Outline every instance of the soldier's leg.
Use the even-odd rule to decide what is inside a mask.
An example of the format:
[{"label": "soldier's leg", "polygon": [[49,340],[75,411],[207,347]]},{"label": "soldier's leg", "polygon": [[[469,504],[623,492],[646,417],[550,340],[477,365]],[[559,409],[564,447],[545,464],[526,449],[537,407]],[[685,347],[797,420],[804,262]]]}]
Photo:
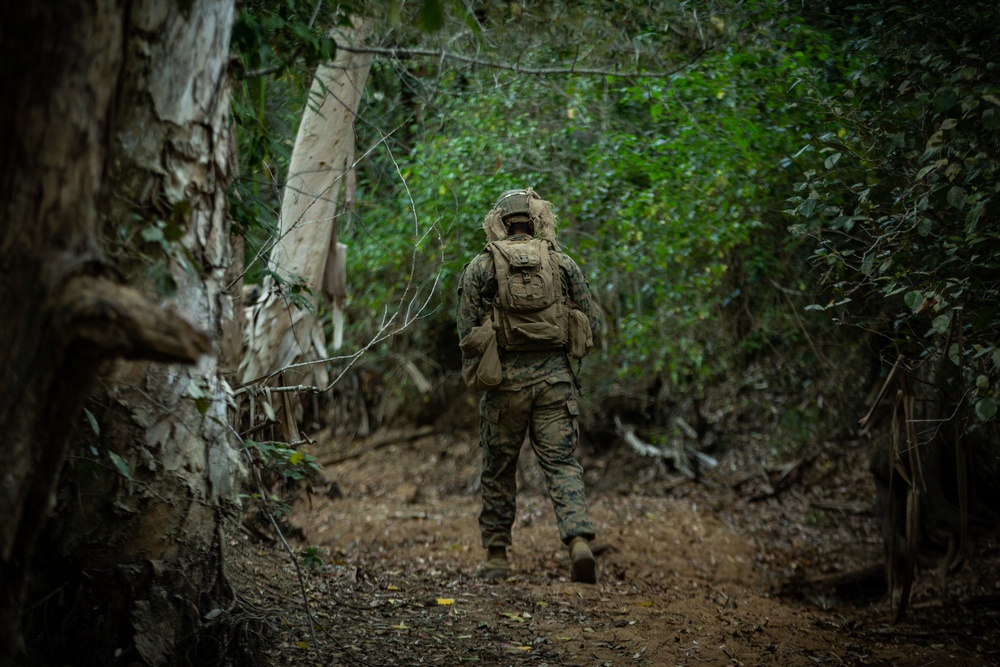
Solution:
[{"label": "soldier's leg", "polygon": [[528,425],[527,395],[518,391],[491,391],[484,395],[480,403],[480,422],[482,457],[481,483],[482,509],[478,519],[484,548],[511,546],[511,530],[516,514],[516,473],[518,457]]},{"label": "soldier's leg", "polygon": [[534,402],[531,421],[531,442],[544,475],[549,495],[556,515],[558,528],[561,540],[568,545],[574,537],[582,537],[589,540],[594,538],[594,528],[588,516],[582,468],[576,460],[574,454],[579,438],[577,393],[571,382],[562,382],[551,385],[542,383]]}]

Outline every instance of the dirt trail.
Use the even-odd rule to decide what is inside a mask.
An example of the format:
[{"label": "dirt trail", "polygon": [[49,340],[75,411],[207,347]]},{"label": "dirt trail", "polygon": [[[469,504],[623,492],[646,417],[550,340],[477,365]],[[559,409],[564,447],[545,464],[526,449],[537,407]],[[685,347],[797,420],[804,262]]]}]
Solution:
[{"label": "dirt trail", "polygon": [[[325,483],[298,501],[289,519],[317,637],[312,641],[296,569],[280,543],[254,539],[254,531],[238,531],[231,537],[233,578],[273,622],[281,638],[273,664],[454,665],[467,662],[494,665],[1000,665],[1000,590],[994,576],[973,574],[961,583],[920,584],[907,622],[891,627],[885,602],[845,603],[834,591],[796,585],[815,576],[877,563],[880,548],[868,517],[856,509],[867,505],[863,476],[838,486],[832,498],[805,484],[770,497],[753,494],[751,477],[732,464],[725,484],[710,479],[680,484],[662,469],[620,450],[585,462],[593,520],[599,528],[598,586],[569,583],[567,555],[556,535],[553,515],[528,448],[520,469],[519,511],[511,554],[513,577],[501,583],[484,583],[471,576],[482,555],[476,521],[479,452],[474,435],[430,435],[353,443],[325,440],[313,452],[325,465]],[[998,559],[995,545],[980,557]]]}]

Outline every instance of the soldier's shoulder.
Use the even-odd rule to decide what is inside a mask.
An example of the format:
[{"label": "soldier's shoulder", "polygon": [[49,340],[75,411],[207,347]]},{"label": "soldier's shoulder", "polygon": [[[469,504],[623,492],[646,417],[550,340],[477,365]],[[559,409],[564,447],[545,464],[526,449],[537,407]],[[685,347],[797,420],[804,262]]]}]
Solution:
[{"label": "soldier's shoulder", "polygon": [[556,254],[561,265],[568,269],[575,270],[579,270],[579,267],[573,257],[561,249],[557,249]]},{"label": "soldier's shoulder", "polygon": [[475,272],[482,271],[492,271],[492,256],[487,247],[485,248],[481,252],[475,255],[466,266],[466,270]]}]

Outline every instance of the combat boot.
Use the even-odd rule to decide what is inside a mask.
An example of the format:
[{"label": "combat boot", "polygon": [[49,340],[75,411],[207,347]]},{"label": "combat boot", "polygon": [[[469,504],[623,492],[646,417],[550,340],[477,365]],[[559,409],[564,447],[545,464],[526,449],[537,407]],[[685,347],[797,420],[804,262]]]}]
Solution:
[{"label": "combat boot", "polygon": [[572,539],[569,545],[572,573],[571,581],[592,584],[596,584],[596,577],[595,558],[590,548],[588,540],[583,537],[577,536]]},{"label": "combat boot", "polygon": [[487,558],[478,568],[475,575],[479,578],[495,580],[507,578],[509,571],[506,551],[506,547],[489,547],[488,551]]}]

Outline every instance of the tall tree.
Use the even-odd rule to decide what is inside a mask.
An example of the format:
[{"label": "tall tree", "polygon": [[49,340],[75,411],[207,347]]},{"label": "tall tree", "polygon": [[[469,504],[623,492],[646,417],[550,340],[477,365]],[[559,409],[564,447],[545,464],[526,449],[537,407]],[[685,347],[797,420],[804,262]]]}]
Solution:
[{"label": "tall tree", "polygon": [[[284,384],[326,387],[329,378],[323,363],[309,364],[328,356],[323,324],[315,315],[317,293],[326,292],[333,302],[336,322],[334,348],[339,348],[344,303],[346,246],[337,242],[337,221],[354,198],[353,174],[355,158],[354,122],[373,56],[341,49],[333,62],[319,65],[296,137],[282,200],[278,234],[269,259],[270,273],[263,283],[264,297],[250,310],[247,353],[242,366],[242,382],[251,383],[282,371]],[[356,18],[354,26],[333,33],[338,43],[355,44],[363,42],[371,31],[371,22]],[[287,439],[296,440],[293,402],[286,398],[283,403]],[[291,293],[303,289],[301,299],[289,299]]]},{"label": "tall tree", "polygon": [[[232,596],[222,576],[219,531],[222,507],[234,496],[237,466],[227,438],[225,389],[218,377],[212,341],[231,312],[222,284],[229,258],[224,192],[227,179],[228,46],[234,11],[233,0],[197,0],[187,3],[109,1],[8,3],[0,10],[1,80],[12,101],[0,110],[0,152],[9,168],[0,176],[0,218],[7,232],[0,244],[3,271],[0,304],[9,324],[0,330],[4,384],[0,423],[7,435],[0,457],[4,477],[0,529],[0,654],[9,660],[23,651],[20,626],[29,570],[36,590],[60,590],[26,621],[47,640],[31,647],[35,661],[71,660],[76,664],[106,664],[123,657],[145,664],[210,664],[230,650],[228,624]],[[77,425],[89,422],[88,438],[65,472],[72,482],[40,547],[36,550]],[[104,381],[85,422],[80,409],[101,370]],[[190,366],[105,362],[114,359],[196,363]],[[64,623],[63,643],[47,633],[54,618]],[[171,302],[194,320],[178,315]]]}]

